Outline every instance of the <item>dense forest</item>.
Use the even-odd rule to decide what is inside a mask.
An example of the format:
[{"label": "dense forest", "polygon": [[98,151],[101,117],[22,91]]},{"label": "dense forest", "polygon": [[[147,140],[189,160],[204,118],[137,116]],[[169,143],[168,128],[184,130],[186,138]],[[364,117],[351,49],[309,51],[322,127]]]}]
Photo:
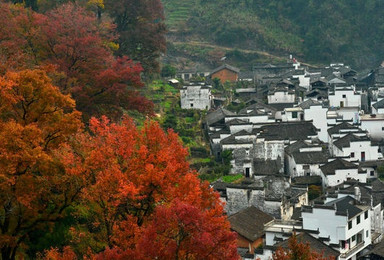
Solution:
[{"label": "dense forest", "polygon": [[254,0],[219,0],[215,1],[199,0],[185,0],[181,1],[169,0],[164,0],[167,23],[171,33],[180,39],[185,38],[214,43],[218,45],[249,49],[262,50],[281,55],[293,54],[303,60],[309,62],[326,64],[331,62],[342,61],[358,68],[378,65],[384,58],[384,44],[381,38],[384,32],[384,2],[376,0],[359,1],[355,0],[342,0],[338,1],[326,0],[322,1],[308,0],[274,0],[270,1]]}]

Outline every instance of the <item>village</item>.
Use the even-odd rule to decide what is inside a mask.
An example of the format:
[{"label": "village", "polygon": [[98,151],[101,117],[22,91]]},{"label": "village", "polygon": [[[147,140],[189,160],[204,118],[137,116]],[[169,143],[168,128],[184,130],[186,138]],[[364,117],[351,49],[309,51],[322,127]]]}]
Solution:
[{"label": "village", "polygon": [[[384,176],[384,65],[362,74],[339,62],[322,68],[309,68],[291,57],[285,64],[255,64],[250,71],[243,71],[226,63],[210,72],[198,70],[178,73],[176,77],[184,83],[180,93],[181,109],[207,110],[203,126],[210,145],[212,155],[220,162],[224,154],[230,153],[230,174],[242,174],[244,178],[239,183],[227,183],[220,180],[211,183],[212,187],[219,192],[233,230],[238,234],[238,250],[243,259],[269,259],[278,247],[288,247],[288,238],[295,233],[300,241],[329,257],[342,260],[367,259],[384,259],[383,220],[384,184],[381,180]],[[237,83],[230,96],[225,90],[221,92],[212,91],[218,83]],[[195,78],[207,78],[203,83]],[[169,83],[177,83],[176,78]]]}]

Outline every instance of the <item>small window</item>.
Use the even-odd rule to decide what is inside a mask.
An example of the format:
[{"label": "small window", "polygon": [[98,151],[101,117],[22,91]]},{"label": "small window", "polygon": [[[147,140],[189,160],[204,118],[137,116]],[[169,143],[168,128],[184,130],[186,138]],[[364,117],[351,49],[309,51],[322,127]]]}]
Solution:
[{"label": "small window", "polygon": [[193,104],[190,104],[190,107],[193,107]]},{"label": "small window", "polygon": [[349,221],[348,224],[348,229],[351,229],[352,227],[352,221]]},{"label": "small window", "polygon": [[367,229],[366,231],[366,237],[370,236],[369,235],[369,231]]},{"label": "small window", "polygon": [[365,211],[364,216],[365,219],[369,218],[368,217],[368,211]]},{"label": "small window", "polygon": [[361,223],[360,222],[360,216],[361,215],[357,216],[357,224]]},{"label": "small window", "polygon": [[352,237],[352,242],[356,240],[356,236],[354,234]]},{"label": "small window", "polygon": [[353,152],[351,152],[350,155],[351,158],[354,158],[355,157],[355,153]]},{"label": "small window", "polygon": [[303,165],[303,169],[305,170],[309,170],[310,168],[310,166],[308,165]]},{"label": "small window", "polygon": [[382,127],[382,131],[384,131],[384,127]]},{"label": "small window", "polygon": [[298,118],[298,112],[292,112],[292,118]]},{"label": "small window", "polygon": [[365,152],[361,152],[361,161],[364,162],[365,160]]},{"label": "small window", "polygon": [[346,94],[344,94],[343,93],[342,98],[346,98]]},{"label": "small window", "polygon": [[374,171],[370,171],[370,176],[374,176]]}]

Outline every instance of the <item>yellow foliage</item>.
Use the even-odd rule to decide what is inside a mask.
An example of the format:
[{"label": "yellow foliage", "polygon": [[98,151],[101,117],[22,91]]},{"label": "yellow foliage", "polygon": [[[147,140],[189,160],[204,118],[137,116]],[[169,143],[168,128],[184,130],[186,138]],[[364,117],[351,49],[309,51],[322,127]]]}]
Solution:
[{"label": "yellow foliage", "polygon": [[92,6],[96,6],[101,8],[104,9],[104,1],[102,0],[89,0],[87,3],[87,5]]}]

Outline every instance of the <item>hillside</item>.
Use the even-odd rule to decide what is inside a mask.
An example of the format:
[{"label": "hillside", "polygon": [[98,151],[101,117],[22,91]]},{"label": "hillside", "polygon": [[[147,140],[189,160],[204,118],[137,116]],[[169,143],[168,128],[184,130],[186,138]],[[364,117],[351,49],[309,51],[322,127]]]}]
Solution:
[{"label": "hillside", "polygon": [[[169,34],[168,38],[169,42],[185,42],[191,48],[188,43],[192,41],[202,42],[227,47],[268,52],[276,56],[286,57],[291,53],[300,59],[311,63],[322,64],[338,61],[348,63],[357,68],[378,65],[384,58],[384,43],[381,38],[384,32],[384,2],[377,0],[341,0],[337,1],[329,0],[318,1],[308,0],[273,0],[269,1],[255,0],[217,0],[213,1],[201,0],[163,0]],[[251,60],[264,60],[267,57],[259,56]],[[188,54],[197,55],[190,49]],[[175,51],[172,45],[170,51]]]}]

